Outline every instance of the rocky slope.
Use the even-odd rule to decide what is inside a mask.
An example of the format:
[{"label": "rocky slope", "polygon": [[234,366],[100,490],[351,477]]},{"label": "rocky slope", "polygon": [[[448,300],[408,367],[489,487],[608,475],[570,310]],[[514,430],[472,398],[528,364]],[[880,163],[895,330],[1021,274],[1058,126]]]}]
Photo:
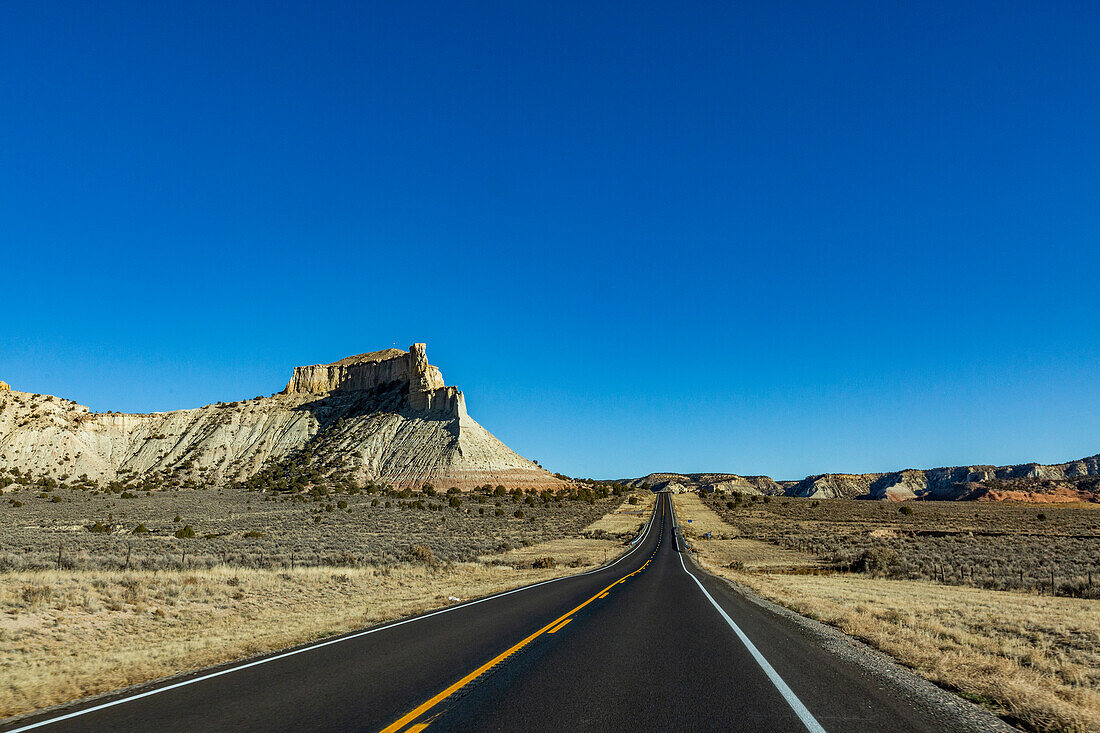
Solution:
[{"label": "rocky slope", "polygon": [[10,390],[0,391],[0,467],[62,480],[86,475],[90,480],[105,481],[152,475],[197,483],[215,483],[246,479],[268,466],[307,451],[325,471],[339,467],[361,482],[388,483],[398,487],[416,488],[429,483],[441,488],[492,485],[554,487],[562,484],[549,473],[516,454],[467,415],[464,397],[457,388],[444,385],[440,370],[427,362],[424,344],[413,344],[409,352],[393,349],[350,357],[331,364],[297,367],[283,392],[271,397],[154,414],[95,413],[71,400]]},{"label": "rocky slope", "polygon": [[[700,489],[722,493],[738,492],[743,494],[764,495],[778,495],[784,493],[784,483],[778,482],[766,476],[743,476],[735,474],[698,473],[692,474],[661,473],[655,473],[625,482],[634,487],[641,487],[645,485],[654,490],[688,491]],[[784,482],[789,485],[794,482]]]},{"label": "rocky slope", "polygon": [[1100,454],[1075,461],[1051,465],[1031,463],[1008,466],[969,466],[863,474],[822,474],[809,476],[800,481],[775,481],[765,476],[744,477],[733,474],[685,474],[657,473],[627,481],[635,487],[645,483],[656,489],[717,491],[723,493],[782,495],[812,498],[843,498],[901,500],[921,499],[932,500],[1005,500],[1043,502],[1100,501]]}]

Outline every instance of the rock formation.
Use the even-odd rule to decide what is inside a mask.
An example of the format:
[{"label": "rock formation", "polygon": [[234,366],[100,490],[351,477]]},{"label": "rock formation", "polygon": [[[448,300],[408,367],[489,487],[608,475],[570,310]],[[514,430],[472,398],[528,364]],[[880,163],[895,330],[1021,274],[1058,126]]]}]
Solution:
[{"label": "rock formation", "polygon": [[0,381],[0,392],[4,392],[11,391],[11,389],[7,382],[1,381]]},{"label": "rock formation", "polygon": [[467,414],[462,392],[444,384],[440,370],[428,363],[424,344],[414,344],[408,352],[392,349],[358,355],[329,364],[297,367],[283,392],[271,397],[155,414],[92,413],[87,407],[50,396],[11,391],[0,397],[0,468],[10,467],[53,478],[86,474],[90,479],[111,481],[122,475],[183,474],[200,483],[247,479],[274,461],[280,461],[306,448],[327,466],[344,465],[359,480],[415,489],[429,483],[439,488],[467,488],[485,484],[527,487],[557,487],[562,483],[550,473],[514,453]]},{"label": "rock formation", "polygon": [[465,403],[461,392],[455,387],[446,387],[440,370],[427,361],[425,344],[419,343],[411,345],[409,353],[398,349],[389,349],[348,357],[332,364],[296,367],[291,379],[282,394],[317,394],[370,390],[395,382],[407,384],[409,408],[422,412],[441,412],[457,417],[465,416]]},{"label": "rock formation", "polygon": [[1100,455],[1060,464],[1046,465],[1031,463],[1008,466],[969,466],[863,474],[827,474],[811,475],[799,481],[775,481],[765,476],[746,477],[733,474],[691,474],[657,473],[625,482],[634,486],[646,484],[655,489],[670,488],[708,492],[777,495],[824,499],[829,498],[880,499],[899,501],[915,499],[936,500],[1003,500],[1048,502],[1079,501],[1100,502]]},{"label": "rock formation", "polygon": [[766,476],[743,476],[735,474],[698,473],[692,474],[662,473],[654,473],[640,478],[628,480],[628,484],[635,487],[640,487],[644,484],[655,490],[669,489],[675,491],[677,486],[683,490],[728,493],[736,492],[744,494],[761,495],[778,495],[783,493],[783,486]]}]

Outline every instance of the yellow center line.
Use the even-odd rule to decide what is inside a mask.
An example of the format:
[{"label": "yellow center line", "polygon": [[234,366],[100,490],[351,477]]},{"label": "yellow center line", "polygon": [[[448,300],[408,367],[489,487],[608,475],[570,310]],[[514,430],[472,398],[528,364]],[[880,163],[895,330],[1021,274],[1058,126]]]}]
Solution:
[{"label": "yellow center line", "polygon": [[571,622],[572,618],[568,618],[563,621],[559,624],[547,632],[549,634],[553,634],[560,630],[566,625]]},{"label": "yellow center line", "polygon": [[[544,633],[551,633],[559,623],[563,626],[571,620],[571,616],[599,598],[606,596],[608,591],[621,582],[645,569],[651,560],[647,560],[642,567],[624,576],[574,608],[469,673],[424,702],[385,728],[379,733],[395,733],[462,688],[488,670],[517,652]],[[420,731],[427,727],[428,722],[411,726],[405,733]]]}]

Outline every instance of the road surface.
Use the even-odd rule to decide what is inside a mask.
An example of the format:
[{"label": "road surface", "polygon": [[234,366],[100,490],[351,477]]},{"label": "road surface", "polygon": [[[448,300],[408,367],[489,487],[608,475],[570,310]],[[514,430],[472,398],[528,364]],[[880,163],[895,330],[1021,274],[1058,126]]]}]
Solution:
[{"label": "road surface", "polygon": [[446,731],[813,731],[940,731],[953,727],[926,703],[911,698],[897,681],[827,651],[803,626],[745,599],[723,582],[699,570],[677,547],[670,495],[661,493],[645,530],[627,555],[597,571],[528,587],[241,664],[223,667],[3,726],[4,730],[83,731]]}]

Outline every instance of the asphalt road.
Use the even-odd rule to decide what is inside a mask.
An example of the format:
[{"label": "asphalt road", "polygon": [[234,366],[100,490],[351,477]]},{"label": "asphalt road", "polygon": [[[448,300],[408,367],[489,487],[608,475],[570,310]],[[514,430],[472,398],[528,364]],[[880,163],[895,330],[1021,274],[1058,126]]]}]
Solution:
[{"label": "asphalt road", "polygon": [[264,658],[245,665],[232,665],[109,698],[1,727],[5,730],[126,731],[420,731],[648,731],[652,730],[837,731],[943,731],[946,723],[928,704],[911,698],[896,680],[832,653],[800,625],[743,598],[722,581],[695,568],[688,554],[677,552],[669,495],[661,495],[646,531],[629,554],[599,571],[541,584]]}]

